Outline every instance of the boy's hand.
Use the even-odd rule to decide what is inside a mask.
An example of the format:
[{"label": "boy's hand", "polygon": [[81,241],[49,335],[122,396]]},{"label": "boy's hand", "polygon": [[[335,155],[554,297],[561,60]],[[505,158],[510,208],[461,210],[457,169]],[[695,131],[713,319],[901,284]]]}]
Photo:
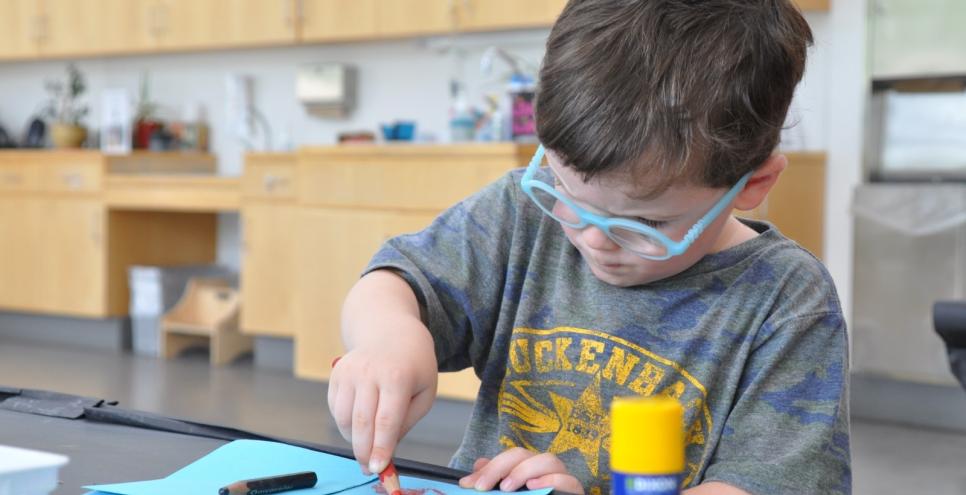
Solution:
[{"label": "boy's hand", "polygon": [[524,486],[528,489],[536,489],[549,487],[579,495],[585,493],[578,479],[569,473],[562,461],[552,453],[537,453],[518,447],[503,452],[491,459],[481,458],[474,463],[473,473],[461,479],[458,484],[464,488],[474,488],[478,490],[491,490],[498,484],[500,491],[514,491]]},{"label": "boy's hand", "polygon": [[421,322],[401,318],[393,322],[386,322],[386,328],[393,328],[394,338],[376,342],[362,340],[335,364],[329,381],[328,394],[329,408],[343,437],[352,444],[353,452],[366,474],[381,472],[388,464],[399,440],[413,425],[429,411],[435,398],[437,383],[437,367],[431,338]]}]

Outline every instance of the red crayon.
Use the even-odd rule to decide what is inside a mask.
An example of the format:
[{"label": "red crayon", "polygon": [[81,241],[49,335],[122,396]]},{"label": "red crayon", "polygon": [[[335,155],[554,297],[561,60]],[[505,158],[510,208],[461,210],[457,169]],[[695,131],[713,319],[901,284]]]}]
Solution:
[{"label": "red crayon", "polygon": [[379,479],[388,495],[402,495],[401,487],[397,472],[394,465],[391,461],[386,468],[379,474]]}]

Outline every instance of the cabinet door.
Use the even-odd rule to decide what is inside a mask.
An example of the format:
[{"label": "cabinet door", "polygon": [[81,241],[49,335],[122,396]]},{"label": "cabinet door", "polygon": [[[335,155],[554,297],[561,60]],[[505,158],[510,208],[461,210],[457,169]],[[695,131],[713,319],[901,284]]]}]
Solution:
[{"label": "cabinet door", "polygon": [[40,229],[42,225],[41,210],[42,201],[38,199],[14,194],[4,193],[0,198],[0,307],[17,310],[32,310],[40,299],[38,276],[38,264],[40,260],[37,251],[41,238]]},{"label": "cabinet door", "polygon": [[237,46],[292,43],[296,40],[296,0],[220,0],[220,4],[226,9],[223,14],[228,25],[227,42]]},{"label": "cabinet door", "polygon": [[35,309],[40,311],[97,317],[104,316],[106,304],[106,249],[105,245],[106,211],[97,199],[83,199],[52,197],[45,197],[41,208],[40,221],[40,239],[34,250],[34,265],[37,269],[37,281],[40,285],[40,300],[36,302]]},{"label": "cabinet door", "polygon": [[406,214],[377,211],[347,210],[314,208],[302,208],[298,220],[296,250],[297,263],[296,288],[295,294],[298,299],[295,366],[297,376],[324,379],[328,377],[331,360],[343,352],[340,335],[340,317],[342,303],[348,291],[358,279],[362,271],[384,241],[395,235],[417,231],[429,225],[435,216],[425,213]]},{"label": "cabinet door", "polygon": [[[328,379],[332,359],[344,353],[340,333],[340,320],[342,304],[348,291],[358,279],[362,271],[383,242],[396,235],[421,230],[430,224],[436,215],[427,213],[406,213],[398,212],[303,208],[299,215],[296,256],[298,265],[295,294],[299,297],[296,323],[295,374],[303,378]],[[438,390],[438,396],[460,399],[475,399],[480,383],[471,369],[456,373],[441,373]]]},{"label": "cabinet door", "polygon": [[132,49],[131,43],[134,30],[138,29],[137,3],[129,0],[46,0],[38,3],[43,6],[41,52],[44,56],[73,56],[109,53]]},{"label": "cabinet door", "polygon": [[244,300],[241,315],[241,326],[244,332],[251,334],[290,337],[294,335],[295,304],[294,297],[296,261],[294,256],[296,241],[295,206],[287,204],[274,204],[267,202],[246,205],[241,212],[243,244],[241,275],[241,290]]},{"label": "cabinet door", "polygon": [[146,25],[155,47],[165,49],[186,49],[208,47],[222,43],[228,38],[228,28],[225,21],[228,15],[227,10],[219,11],[219,2],[212,0],[147,0],[145,4]]},{"label": "cabinet door", "polygon": [[384,2],[376,12],[376,31],[379,36],[389,37],[447,33],[457,29],[457,3],[464,0],[394,0]]},{"label": "cabinet door", "polygon": [[36,56],[38,53],[43,33],[43,19],[40,9],[35,0],[0,0],[0,6],[3,10],[0,16],[0,59],[12,59]]},{"label": "cabinet door", "polygon": [[552,0],[530,0],[526,1],[512,0],[464,0],[460,6],[459,26],[461,30],[472,31],[513,29],[520,28],[550,26],[556,18],[562,8],[558,1]]},{"label": "cabinet door", "polygon": [[[376,32],[376,13],[377,9],[376,0],[302,0],[299,40],[312,42],[340,40],[348,40],[373,37]],[[387,7],[383,4],[380,8]]]}]

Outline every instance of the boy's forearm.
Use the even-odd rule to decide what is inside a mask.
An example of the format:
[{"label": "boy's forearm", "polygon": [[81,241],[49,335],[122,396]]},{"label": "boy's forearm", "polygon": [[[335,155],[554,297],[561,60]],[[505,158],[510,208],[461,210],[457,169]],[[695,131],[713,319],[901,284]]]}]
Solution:
[{"label": "boy's forearm", "polygon": [[420,309],[415,293],[403,278],[388,270],[376,270],[365,275],[352,287],[343,305],[342,320],[342,338],[347,350],[369,343],[381,345],[404,339],[411,343],[422,343],[421,347],[428,347],[429,352],[433,353],[433,340],[420,318]]}]

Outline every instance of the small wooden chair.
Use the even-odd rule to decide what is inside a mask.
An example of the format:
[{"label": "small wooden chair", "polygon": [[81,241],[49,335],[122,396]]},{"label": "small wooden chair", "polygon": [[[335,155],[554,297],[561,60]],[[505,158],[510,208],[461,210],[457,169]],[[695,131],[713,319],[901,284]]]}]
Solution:
[{"label": "small wooden chair", "polygon": [[238,290],[231,287],[227,281],[219,279],[191,278],[184,293],[176,305],[163,316],[161,324],[160,343],[161,356],[167,359],[173,358],[190,347],[208,346],[210,350],[210,364],[215,365],[222,365],[230,362],[242,354],[252,351],[252,337],[240,333],[239,328],[240,296]]}]

